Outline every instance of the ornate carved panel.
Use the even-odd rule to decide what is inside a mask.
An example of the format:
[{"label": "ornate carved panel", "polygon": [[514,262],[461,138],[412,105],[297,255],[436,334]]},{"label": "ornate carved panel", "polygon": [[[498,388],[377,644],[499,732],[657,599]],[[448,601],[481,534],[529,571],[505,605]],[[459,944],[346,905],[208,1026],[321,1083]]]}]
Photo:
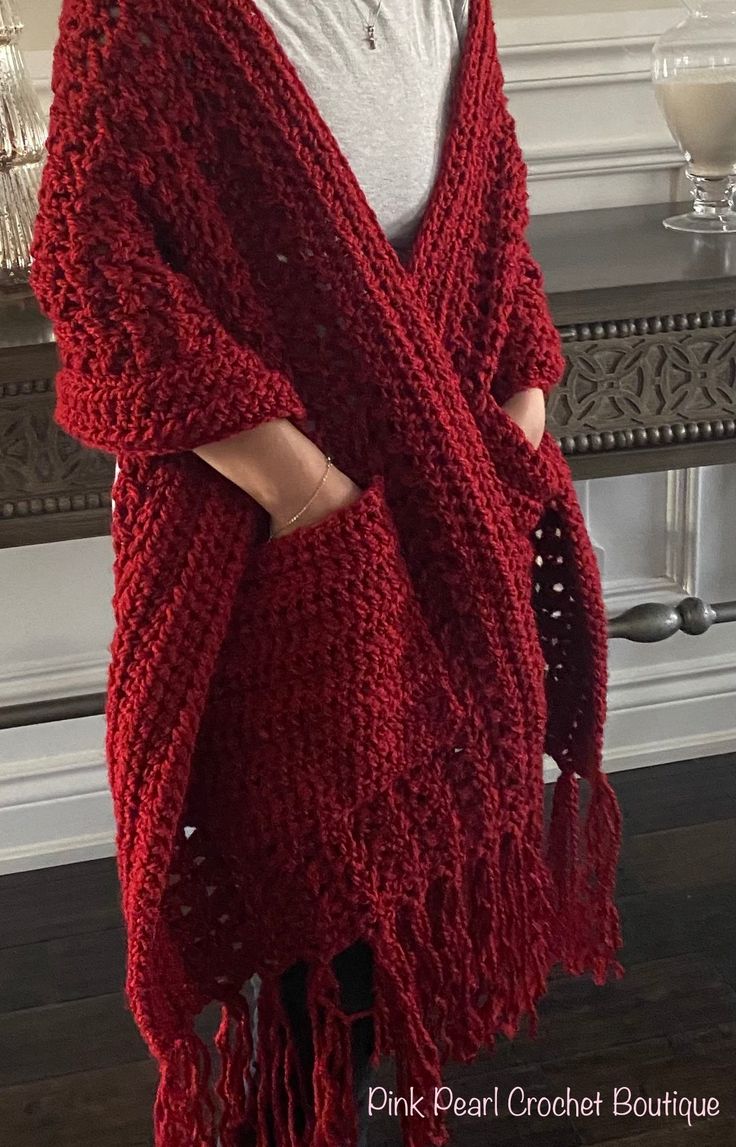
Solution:
[{"label": "ornate carved panel", "polygon": [[53,379],[40,379],[0,386],[0,487],[3,493],[3,517],[24,517],[39,513],[51,514],[85,510],[97,510],[110,505],[109,495],[105,491],[112,469],[109,456],[96,451],[83,449],[57,426],[51,417],[53,402]]},{"label": "ornate carved panel", "polygon": [[[736,312],[723,310],[591,324],[583,323],[561,328],[568,365],[563,383],[551,394],[548,410],[549,424],[579,477],[594,476],[596,464],[600,474],[612,474],[736,459]],[[702,446],[724,446],[729,455],[703,455]],[[686,460],[684,448],[700,447],[699,457]],[[590,470],[585,474],[573,462],[584,457]],[[646,451],[647,465],[638,467],[636,453]]]},{"label": "ornate carved panel", "polygon": [[111,488],[114,462],[110,455],[86,449],[63,432],[52,419],[54,402],[53,379],[56,360],[53,346],[37,342],[0,350],[0,548],[109,533]]}]

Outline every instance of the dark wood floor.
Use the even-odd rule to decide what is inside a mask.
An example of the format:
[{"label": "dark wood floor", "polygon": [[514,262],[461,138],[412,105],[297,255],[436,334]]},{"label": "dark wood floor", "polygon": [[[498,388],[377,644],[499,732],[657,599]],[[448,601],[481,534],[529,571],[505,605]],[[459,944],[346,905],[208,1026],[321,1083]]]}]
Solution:
[{"label": "dark wood floor", "polygon": [[[616,774],[613,779],[624,812],[625,838],[619,884],[625,939],[626,978],[598,989],[587,979],[555,978],[543,1004],[540,1038],[504,1041],[493,1058],[484,1057],[471,1066],[447,1068],[446,1080],[458,1096],[482,1097],[498,1087],[502,1105],[512,1088],[521,1088],[527,1100],[570,1093],[575,1097],[602,1095],[599,1115],[573,1117],[452,1117],[452,1144],[555,1147],[604,1143],[611,1147],[729,1147],[736,1145],[736,756],[720,757]],[[100,861],[9,876],[0,879],[0,1147],[151,1147],[150,1115],[157,1073],[122,1001],[123,949],[113,861]],[[614,1088],[630,1088],[632,1096],[654,1101],[670,1095],[718,1099],[721,1114],[689,1127],[682,1117],[615,1115],[612,1103]],[[400,1144],[397,1120],[377,1116],[371,1124],[371,1147]],[[390,1067],[380,1081],[391,1087]]]}]

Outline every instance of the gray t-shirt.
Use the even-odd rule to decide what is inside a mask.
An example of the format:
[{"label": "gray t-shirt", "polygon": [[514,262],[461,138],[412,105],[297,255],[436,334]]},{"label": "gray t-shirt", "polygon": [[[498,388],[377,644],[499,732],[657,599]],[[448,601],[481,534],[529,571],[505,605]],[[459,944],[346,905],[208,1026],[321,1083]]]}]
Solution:
[{"label": "gray t-shirt", "polygon": [[[454,74],[467,24],[468,0],[383,0],[376,18],[377,0],[257,0],[258,6],[271,25],[281,45],[347,159],[390,242],[403,249],[412,243],[436,176]],[[374,22],[376,47],[373,51],[366,40],[365,22]]]}]

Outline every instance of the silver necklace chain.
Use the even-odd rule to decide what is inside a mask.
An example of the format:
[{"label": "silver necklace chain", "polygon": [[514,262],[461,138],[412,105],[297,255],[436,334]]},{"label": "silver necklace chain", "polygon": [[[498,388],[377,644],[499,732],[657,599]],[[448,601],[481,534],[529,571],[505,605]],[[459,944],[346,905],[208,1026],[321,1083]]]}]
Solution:
[{"label": "silver necklace chain", "polygon": [[375,21],[380,12],[383,0],[378,0],[378,4],[372,18],[365,22],[364,21],[365,34],[366,32],[365,38],[369,46],[372,50],[376,49],[375,28]]},{"label": "silver necklace chain", "polygon": [[365,33],[364,37],[370,48],[374,50],[377,46],[375,35],[375,21],[379,14],[382,6],[383,0],[379,0],[374,13],[370,19],[362,22]]}]

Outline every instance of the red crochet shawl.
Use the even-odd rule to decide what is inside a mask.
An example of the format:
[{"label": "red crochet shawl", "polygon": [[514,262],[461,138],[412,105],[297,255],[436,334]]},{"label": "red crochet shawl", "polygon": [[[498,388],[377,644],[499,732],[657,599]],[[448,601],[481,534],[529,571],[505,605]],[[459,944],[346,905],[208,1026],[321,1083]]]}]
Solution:
[{"label": "red crochet shawl", "polygon": [[[553,388],[565,367],[528,240],[526,170],[505,96],[489,0],[473,0],[438,177],[412,250],[403,262],[390,244],[335,140],[254,0],[65,0],[54,58],[50,132],[33,247],[32,285],[55,330],[60,356],[55,419],[75,439],[118,456],[113,525],[116,630],[110,648],[106,742],[128,950],[126,991],[132,1013],[161,1069],[154,1113],[156,1147],[267,1147],[267,1111],[272,1111],[280,1147],[341,1147],[356,1142],[349,1059],[349,1027],[330,960],[359,937],[374,949],[376,1052],[395,1055],[399,1093],[433,1094],[448,1059],[467,1061],[531,1017],[556,961],[570,974],[618,975],[619,922],[613,896],[620,827],[618,806],[600,763],[606,699],[606,621],[597,566],[566,462],[549,431],[537,450],[499,405],[523,387]],[[364,489],[361,498],[318,523],[268,543],[266,512],[191,450],[277,416],[291,418]],[[315,1046],[314,1117],[297,1136],[290,1102],[300,1086],[277,975],[298,958],[308,961],[308,1006]],[[426,1111],[402,1120],[406,1147],[446,1142],[442,1118]],[[215,1058],[193,1022],[212,1000],[222,1004]],[[559,765],[550,824],[544,821],[543,752]],[[256,972],[261,981],[256,1024],[242,986]],[[586,780],[587,807],[578,814],[579,778]]]}]

